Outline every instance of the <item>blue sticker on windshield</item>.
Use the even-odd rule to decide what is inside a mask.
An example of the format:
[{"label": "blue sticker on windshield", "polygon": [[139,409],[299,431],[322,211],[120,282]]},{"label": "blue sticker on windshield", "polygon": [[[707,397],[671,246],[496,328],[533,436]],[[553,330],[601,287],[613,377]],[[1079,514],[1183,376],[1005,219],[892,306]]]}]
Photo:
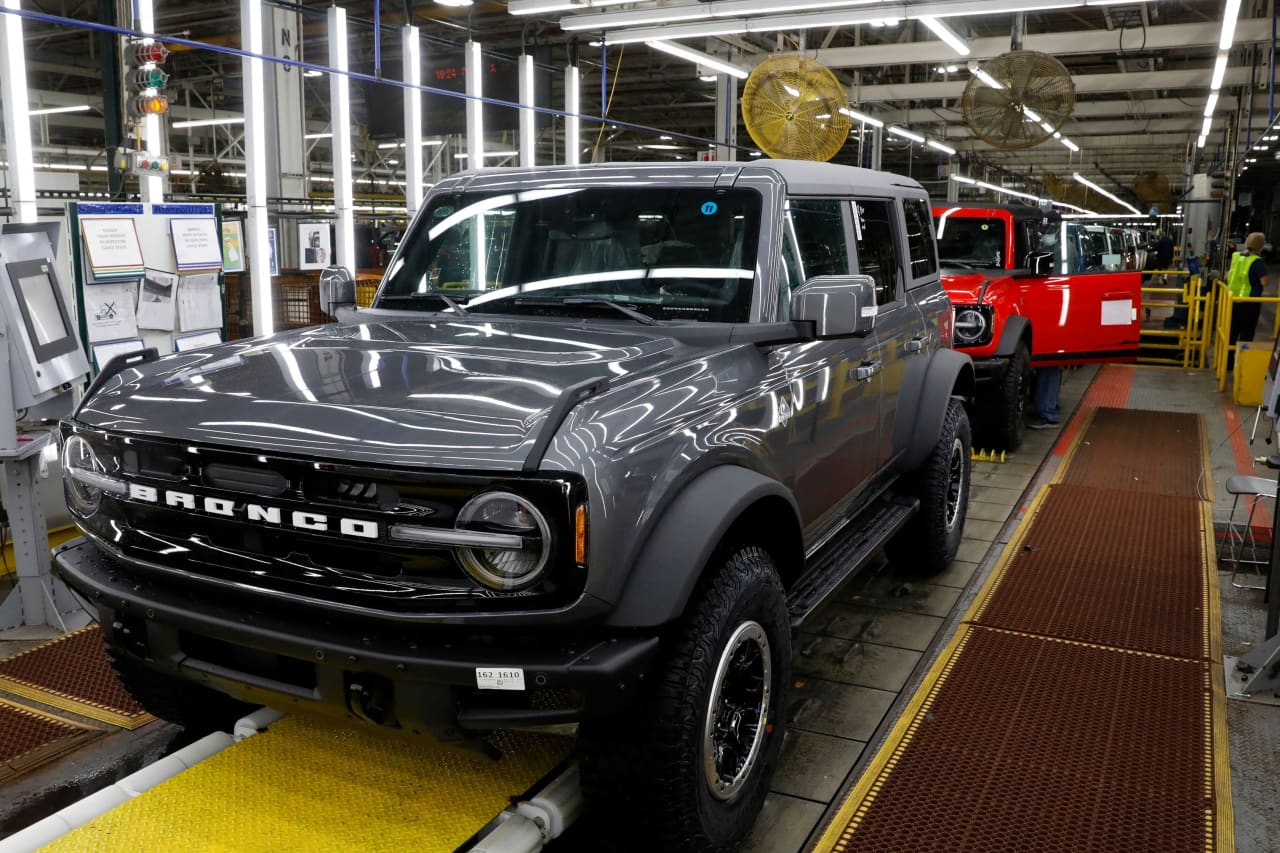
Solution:
[{"label": "blue sticker on windshield", "polygon": [[718,210],[718,205],[712,201],[708,201],[703,204],[700,211],[706,216],[714,215]]}]

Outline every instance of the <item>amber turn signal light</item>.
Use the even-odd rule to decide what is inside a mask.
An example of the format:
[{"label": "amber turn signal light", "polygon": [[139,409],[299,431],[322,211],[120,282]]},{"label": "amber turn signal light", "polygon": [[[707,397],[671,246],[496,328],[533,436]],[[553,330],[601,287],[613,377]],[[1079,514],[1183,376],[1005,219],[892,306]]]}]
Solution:
[{"label": "amber turn signal light", "polygon": [[574,518],[574,549],[575,561],[580,565],[586,565],[586,541],[587,509],[585,504],[581,504],[576,507]]}]

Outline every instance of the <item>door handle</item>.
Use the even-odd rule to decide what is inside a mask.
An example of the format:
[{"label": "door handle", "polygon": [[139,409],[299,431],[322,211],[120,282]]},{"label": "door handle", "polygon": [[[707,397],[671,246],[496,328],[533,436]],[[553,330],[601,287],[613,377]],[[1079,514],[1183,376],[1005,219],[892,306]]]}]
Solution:
[{"label": "door handle", "polygon": [[916,336],[906,342],[904,348],[907,353],[919,353],[923,351],[925,339],[921,336]]},{"label": "door handle", "polygon": [[859,381],[868,381],[882,370],[882,362],[878,361],[864,361],[861,365],[850,370],[848,376]]}]

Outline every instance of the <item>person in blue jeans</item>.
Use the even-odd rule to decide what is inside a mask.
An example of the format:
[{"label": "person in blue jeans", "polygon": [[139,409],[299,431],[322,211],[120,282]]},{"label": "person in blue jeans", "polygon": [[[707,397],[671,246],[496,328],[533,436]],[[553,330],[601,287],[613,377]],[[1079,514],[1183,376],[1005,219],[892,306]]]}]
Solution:
[{"label": "person in blue jeans", "polygon": [[1059,396],[1062,368],[1058,366],[1049,366],[1036,369],[1032,397],[1035,413],[1028,418],[1027,427],[1033,429],[1050,429],[1058,426],[1060,417]]}]

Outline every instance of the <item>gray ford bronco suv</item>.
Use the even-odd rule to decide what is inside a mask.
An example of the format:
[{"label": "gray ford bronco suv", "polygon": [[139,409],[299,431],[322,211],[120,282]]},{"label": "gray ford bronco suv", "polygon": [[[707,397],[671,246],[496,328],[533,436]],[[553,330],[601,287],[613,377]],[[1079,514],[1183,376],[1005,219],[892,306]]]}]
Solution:
[{"label": "gray ford bronco suv", "polygon": [[101,373],[61,432],[66,497],[84,536],[56,553],[58,574],[96,606],[118,677],[151,712],[182,724],[204,725],[250,701],[289,711],[312,709],[446,738],[478,741],[492,729],[577,726],[583,787],[594,815],[608,815],[643,850],[728,850],[750,830],[778,761],[788,710],[793,631],[839,584],[885,549],[907,569],[936,573],[954,557],[961,536],[969,484],[970,430],[960,399],[974,390],[971,360],[951,349],[953,312],[940,282],[927,194],[914,180],[852,167],[769,160],[747,164],[636,164],[462,173],[434,187],[394,256],[371,309],[340,311],[346,321],[182,354],[122,356]]}]

